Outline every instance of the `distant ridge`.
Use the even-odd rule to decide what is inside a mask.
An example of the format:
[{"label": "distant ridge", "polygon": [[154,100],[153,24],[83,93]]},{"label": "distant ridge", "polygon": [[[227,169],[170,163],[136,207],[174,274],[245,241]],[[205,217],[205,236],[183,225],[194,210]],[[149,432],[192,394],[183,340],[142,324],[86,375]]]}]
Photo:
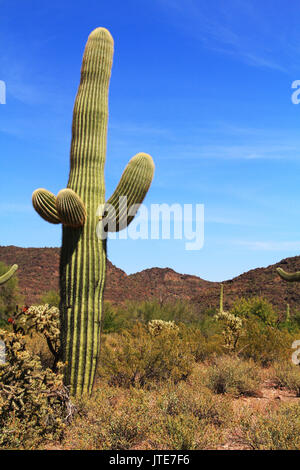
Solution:
[{"label": "distant ridge", "polygon": [[[169,268],[150,268],[134,274],[128,275],[108,261],[105,294],[105,299],[118,304],[131,300],[157,299],[161,301],[168,301],[183,300],[198,304],[201,310],[210,307],[218,307],[220,283],[207,281],[195,276],[180,274]],[[286,308],[286,302],[290,304],[292,311],[300,308],[300,285],[296,283],[286,283],[279,278],[276,273],[276,267],[280,266],[289,271],[300,270],[300,256],[285,259],[276,264],[263,268],[254,269],[223,283],[225,292],[225,308],[229,308],[238,297],[260,295],[268,299],[278,311],[284,312]],[[58,289],[60,248],[24,248],[13,246],[0,246],[0,260],[9,265],[16,263],[20,266],[18,273],[20,289],[28,304],[37,302],[41,294],[51,289]]]}]

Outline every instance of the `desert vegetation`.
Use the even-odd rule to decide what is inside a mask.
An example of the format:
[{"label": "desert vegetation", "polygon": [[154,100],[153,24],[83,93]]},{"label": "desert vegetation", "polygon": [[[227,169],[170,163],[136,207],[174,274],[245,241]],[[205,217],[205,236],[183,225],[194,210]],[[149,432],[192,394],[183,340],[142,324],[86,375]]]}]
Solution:
[{"label": "desert vegetation", "polygon": [[11,322],[7,311],[2,320],[1,340],[6,344],[6,363],[0,366],[0,448],[5,449],[239,449],[300,449],[299,433],[300,413],[300,368],[291,362],[292,342],[300,337],[298,318],[286,318],[262,298],[238,299],[226,316],[212,311],[200,312],[191,304],[178,302],[162,304],[158,301],[135,303],[130,302],[121,306],[115,306],[108,302],[104,303],[103,334],[102,348],[92,395],[75,398],[63,383],[63,364],[56,360],[59,343],[59,316],[57,306],[57,297],[50,293],[53,303],[19,309]]}]

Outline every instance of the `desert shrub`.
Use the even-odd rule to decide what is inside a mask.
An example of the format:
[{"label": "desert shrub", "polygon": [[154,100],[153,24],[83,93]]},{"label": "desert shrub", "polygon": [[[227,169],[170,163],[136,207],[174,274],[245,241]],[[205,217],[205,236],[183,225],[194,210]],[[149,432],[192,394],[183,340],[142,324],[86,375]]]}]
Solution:
[{"label": "desert shrub", "polygon": [[252,318],[244,320],[245,321],[244,335],[240,338],[239,349],[241,357],[248,359],[252,359],[256,362],[261,364],[263,367],[267,367],[276,361],[290,357],[291,349],[293,338],[289,332],[280,330],[276,328],[261,323]]},{"label": "desert shrub", "polygon": [[166,388],[160,395],[158,399],[158,405],[166,415],[176,416],[177,415],[185,415],[189,414],[201,421],[201,425],[210,424],[217,426],[221,426],[227,423],[232,415],[232,411],[230,403],[226,398],[214,395],[211,391],[204,387],[196,391],[190,386],[184,383],[176,385],[176,388],[172,387]]},{"label": "desert shrub", "polygon": [[283,362],[278,362],[274,364],[274,369],[273,378],[275,382],[277,387],[281,388],[285,388],[291,391],[295,392],[297,397],[300,397],[300,367],[294,364],[290,361]]},{"label": "desert shrub", "polygon": [[215,448],[219,440],[220,433],[212,426],[204,424],[200,426],[197,418],[190,414],[179,414],[174,416],[168,415],[163,417],[155,428],[155,437],[153,441],[154,447],[155,449],[182,450],[202,450]]},{"label": "desert shrub", "polygon": [[208,335],[203,334],[202,330],[197,326],[189,326],[181,325],[180,332],[181,337],[185,342],[189,344],[191,352],[196,362],[201,362],[211,358],[224,352],[223,342],[223,338],[221,334],[214,334]]},{"label": "desert shrub", "polygon": [[58,291],[54,290],[50,290],[41,295],[39,302],[41,304],[49,304],[49,306],[53,307],[53,306],[58,308],[60,303],[60,296]]},{"label": "desert shrub", "polygon": [[214,364],[209,367],[207,377],[207,387],[215,393],[220,394],[224,394],[228,393],[237,396],[256,396],[258,392],[260,381],[260,377],[259,372],[253,361],[245,361],[233,356],[225,356],[215,359]]},{"label": "desert shrub", "polygon": [[102,331],[104,333],[111,333],[121,331],[126,325],[125,319],[120,315],[118,309],[111,304],[111,303],[106,301],[104,304],[103,308]]},{"label": "desert shrub", "polygon": [[0,448],[29,448],[36,447],[46,439],[58,439],[62,437],[67,419],[68,411],[72,410],[72,405],[69,399],[68,390],[63,386],[61,370],[63,365],[59,364],[59,373],[55,374],[49,369],[43,369],[38,357],[33,355],[27,351],[24,339],[21,334],[11,333],[0,330],[0,339],[5,342],[6,352],[6,362],[0,365]]},{"label": "desert shrub", "polygon": [[142,390],[132,389],[128,390],[111,387],[102,383],[101,388],[97,388],[92,397],[84,400],[77,400],[76,405],[79,411],[66,431],[65,442],[68,448],[82,450],[94,450],[99,449],[107,450],[111,449],[126,450],[134,448],[142,442],[148,440],[152,431],[152,425],[156,418],[155,414],[152,414],[152,405],[149,398]]},{"label": "desert shrub", "polygon": [[[222,438],[224,432],[220,427],[210,423],[209,419],[202,419],[187,410],[174,413],[167,412],[162,405],[162,397],[167,397],[168,393],[175,393],[177,386],[169,384],[166,388],[157,386],[157,390],[133,389],[121,389],[102,384],[101,389],[97,389],[93,397],[84,402],[82,407],[67,430],[64,445],[69,449],[113,449],[117,450],[142,449],[202,449],[215,448]],[[186,395],[195,391],[187,386]],[[77,403],[78,408],[81,404]]]},{"label": "desert shrub", "polygon": [[300,328],[300,312],[297,311],[293,313],[290,318],[285,320],[285,321],[280,324],[280,327],[283,328],[287,329],[288,331],[292,333],[296,333],[299,332]]},{"label": "desert shrub", "polygon": [[172,302],[160,302],[156,300],[151,301],[137,302],[127,302],[126,305],[115,307],[118,318],[122,319],[124,327],[130,328],[137,322],[145,324],[152,320],[174,321],[176,323],[181,323],[190,324],[199,322],[199,315],[194,305],[182,301]]},{"label": "desert shrub", "polygon": [[132,386],[143,386],[150,387],[152,382],[157,382],[170,380],[176,383],[181,380],[186,379],[190,373],[193,361],[189,345],[184,342],[180,337],[178,330],[174,329],[163,329],[160,334],[152,335],[147,326],[138,323],[129,331],[125,331],[120,334],[111,335],[104,343],[102,351],[102,358],[99,372],[102,377],[106,378],[110,384],[123,386],[127,387]]},{"label": "desert shrub", "polygon": [[261,297],[254,297],[249,299],[242,298],[235,302],[231,310],[231,313],[238,317],[245,318],[253,318],[260,321],[266,325],[273,326],[277,324],[278,316],[274,310],[273,306],[265,299]]},{"label": "desert shrub", "polygon": [[283,404],[277,409],[268,409],[266,414],[245,412],[240,421],[240,428],[237,434],[241,443],[254,450],[300,450],[300,406],[298,402],[294,404]]}]

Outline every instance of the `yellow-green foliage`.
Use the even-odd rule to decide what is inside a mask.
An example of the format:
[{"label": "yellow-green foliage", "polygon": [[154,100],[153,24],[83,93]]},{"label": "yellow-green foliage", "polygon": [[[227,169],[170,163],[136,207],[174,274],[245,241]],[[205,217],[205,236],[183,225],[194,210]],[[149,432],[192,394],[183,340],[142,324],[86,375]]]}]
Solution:
[{"label": "yellow-green foliage", "polygon": [[209,336],[205,335],[200,328],[195,326],[189,327],[181,324],[180,333],[181,337],[185,342],[189,344],[191,352],[195,361],[198,362],[204,361],[211,358],[224,353],[224,344],[223,337],[221,333],[216,333],[212,332]]},{"label": "yellow-green foliage", "polygon": [[93,397],[87,401],[78,403],[79,413],[75,418],[66,432],[64,444],[68,449],[116,449],[120,450],[137,449],[166,449],[170,450],[195,449],[213,449],[224,442],[225,434],[225,427],[232,421],[232,410],[230,402],[222,397],[218,397],[196,383],[183,382],[176,385],[170,383],[158,386],[151,390],[132,388],[128,389],[112,387],[105,384],[96,390]]},{"label": "yellow-green foliage", "polygon": [[132,386],[150,386],[154,382],[169,380],[176,382],[187,378],[191,371],[193,359],[190,349],[189,344],[182,340],[179,334],[179,330],[175,328],[163,328],[158,335],[152,335],[147,326],[138,323],[129,331],[125,331],[120,334],[115,334],[106,339],[103,346],[99,372],[102,377],[105,377],[108,383],[127,387]]},{"label": "yellow-green foliage", "polygon": [[278,316],[274,310],[272,305],[265,299],[261,297],[255,297],[247,299],[242,298],[235,302],[231,310],[231,313],[239,317],[244,318],[254,318],[257,320],[259,320],[266,325],[274,326],[278,320]]},{"label": "yellow-green foliage", "polygon": [[238,434],[239,439],[242,444],[253,450],[300,450],[300,403],[293,404],[283,404],[277,409],[269,409],[267,413],[255,412],[245,412],[240,421],[240,428]]},{"label": "yellow-green foliage", "polygon": [[231,394],[237,396],[242,395],[249,396],[253,396],[257,395],[258,390],[261,379],[258,369],[252,361],[245,361],[233,356],[218,357],[210,367],[209,365],[207,376],[207,385],[212,391],[218,394]]},{"label": "yellow-green foliage", "polygon": [[51,306],[59,307],[60,300],[60,296],[58,292],[55,290],[50,290],[46,292],[40,297],[40,304],[48,304]]},{"label": "yellow-green foliage", "polygon": [[244,333],[240,339],[239,344],[240,355],[247,359],[251,359],[265,367],[271,365],[273,362],[290,357],[291,351],[291,347],[294,337],[286,330],[280,330],[274,326],[265,325],[253,318],[244,319]]},{"label": "yellow-green foliage", "polygon": [[300,369],[299,365],[293,364],[291,360],[285,361],[278,362],[274,364],[274,373],[273,378],[276,384],[280,388],[285,388],[291,391],[295,392],[296,396],[300,398]]},{"label": "yellow-green foliage", "polygon": [[44,440],[61,438],[65,428],[67,407],[71,407],[67,390],[62,384],[62,364],[58,365],[59,373],[55,374],[49,369],[43,369],[38,357],[27,351],[23,335],[0,330],[0,339],[5,342],[6,352],[6,362],[0,366],[0,448],[29,448],[36,447]]}]

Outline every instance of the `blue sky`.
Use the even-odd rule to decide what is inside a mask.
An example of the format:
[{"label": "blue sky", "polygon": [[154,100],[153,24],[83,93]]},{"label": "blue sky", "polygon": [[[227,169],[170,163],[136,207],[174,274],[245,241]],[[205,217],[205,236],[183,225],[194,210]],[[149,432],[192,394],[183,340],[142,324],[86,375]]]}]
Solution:
[{"label": "blue sky", "polygon": [[300,253],[300,107],[291,103],[292,82],[300,78],[300,32],[298,24],[300,4],[280,0],[157,0],[63,1],[0,1],[0,77],[7,85],[7,104],[0,105],[1,173],[0,196],[1,221],[0,244],[24,246],[60,246],[62,228],[45,223],[31,207],[31,193],[38,187],[44,187],[56,193],[67,185],[72,109],[79,81],[82,54],[88,34],[97,26],[107,27],[115,39],[115,53],[110,87],[108,145],[106,165],[106,194],[111,195],[128,160],[137,152],[144,151],[152,155],[156,165],[155,179],[145,202],[149,207],[151,203],[203,203],[205,207],[205,242],[202,251],[185,251],[185,240],[109,240],[108,255],[112,262],[129,273],[155,266],[172,268],[179,272],[194,274],[210,280],[228,279],[250,269],[267,265]]}]

